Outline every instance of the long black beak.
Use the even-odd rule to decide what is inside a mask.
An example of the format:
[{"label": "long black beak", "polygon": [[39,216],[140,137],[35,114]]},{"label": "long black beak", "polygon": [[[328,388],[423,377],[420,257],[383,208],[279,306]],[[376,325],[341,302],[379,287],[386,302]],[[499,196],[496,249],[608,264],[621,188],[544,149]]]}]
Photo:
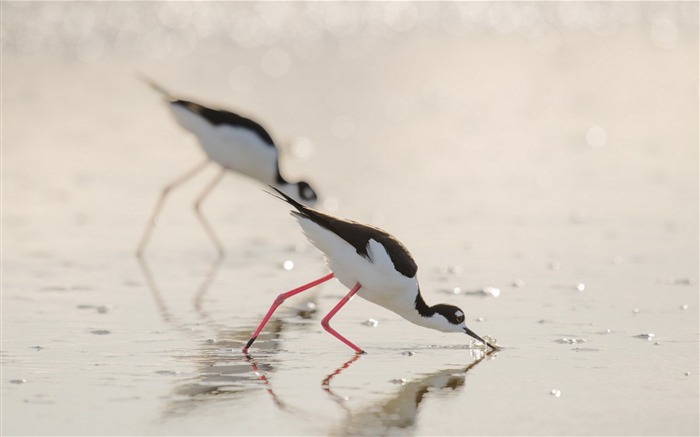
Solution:
[{"label": "long black beak", "polygon": [[465,333],[476,339],[480,341],[492,349],[496,350],[497,348],[489,343],[487,342],[475,333],[468,328],[464,326]]}]

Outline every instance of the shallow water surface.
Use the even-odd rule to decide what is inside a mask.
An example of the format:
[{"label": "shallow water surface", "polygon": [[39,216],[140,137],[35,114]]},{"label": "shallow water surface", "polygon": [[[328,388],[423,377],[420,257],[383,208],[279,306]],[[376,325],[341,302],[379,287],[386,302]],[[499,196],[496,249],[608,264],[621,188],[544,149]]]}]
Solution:
[{"label": "shallow water surface", "polygon": [[[291,3],[278,10],[254,3],[180,3],[76,4],[3,2],[2,124],[2,435],[698,435],[698,423],[698,45],[697,4],[594,4],[533,4],[504,14],[504,6],[399,3],[364,5]],[[495,337],[504,349],[488,354],[471,347],[468,336],[427,331],[361,299],[353,299],[333,320],[333,327],[369,353],[359,356],[320,328],[320,320],[348,290],[332,280],[285,303],[246,356],[239,352],[277,294],[327,274],[321,255],[307,242],[282,203],[262,192],[260,184],[228,175],[202,208],[224,243],[227,256],[220,260],[192,211],[192,203],[215,173],[212,167],[171,195],[142,261],[135,257],[136,245],[161,187],[202,159],[198,148],[173,122],[159,98],[134,76],[139,70],[184,95],[256,115],[284,148],[283,171],[292,179],[302,176],[317,185],[323,210],[383,227],[406,243],[417,262],[425,301],[458,304],[477,335]],[[290,16],[305,25],[290,29]],[[546,17],[551,27],[534,26]]]}]

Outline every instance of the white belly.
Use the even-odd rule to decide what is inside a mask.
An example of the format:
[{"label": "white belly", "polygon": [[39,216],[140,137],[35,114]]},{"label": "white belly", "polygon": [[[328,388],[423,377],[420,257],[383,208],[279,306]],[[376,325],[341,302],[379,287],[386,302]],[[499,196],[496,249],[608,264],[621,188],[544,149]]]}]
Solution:
[{"label": "white belly", "polygon": [[370,259],[363,257],[357,253],[354,247],[341,238],[309,219],[294,216],[311,242],[325,254],[327,264],[338,280],[348,288],[352,288],[359,282],[362,286],[356,295],[395,312],[403,312],[406,306],[412,303],[418,289],[417,279],[404,276],[395,270],[393,263],[382,245],[370,239],[368,254]]},{"label": "white belly", "polygon": [[177,105],[170,105],[176,119],[180,125],[197,136],[206,155],[212,160],[224,167],[256,179],[266,184],[275,184],[278,170],[277,164],[278,153],[276,148],[264,142],[257,134],[246,129],[224,125],[215,126],[207,122],[187,109]]}]

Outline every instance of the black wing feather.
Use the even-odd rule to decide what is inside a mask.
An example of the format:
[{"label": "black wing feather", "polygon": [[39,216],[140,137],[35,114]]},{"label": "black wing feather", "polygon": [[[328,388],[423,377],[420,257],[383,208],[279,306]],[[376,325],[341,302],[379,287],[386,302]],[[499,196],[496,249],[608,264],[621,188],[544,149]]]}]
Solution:
[{"label": "black wing feather", "polygon": [[272,147],[275,147],[274,141],[269,133],[258,123],[250,119],[229,111],[209,108],[194,102],[183,100],[175,100],[170,103],[175,105],[179,105],[184,107],[192,112],[201,116],[214,126],[227,125],[245,128],[256,133],[264,142]]},{"label": "black wing feather", "polygon": [[384,230],[350,220],[343,219],[317,211],[301,204],[274,187],[270,187],[280,194],[282,199],[297,209],[299,215],[307,218],[334,233],[353,246],[358,254],[369,259],[369,255],[367,251],[369,242],[372,238],[384,246],[396,270],[406,277],[415,277],[417,270],[417,265],[406,247],[398,240]]}]

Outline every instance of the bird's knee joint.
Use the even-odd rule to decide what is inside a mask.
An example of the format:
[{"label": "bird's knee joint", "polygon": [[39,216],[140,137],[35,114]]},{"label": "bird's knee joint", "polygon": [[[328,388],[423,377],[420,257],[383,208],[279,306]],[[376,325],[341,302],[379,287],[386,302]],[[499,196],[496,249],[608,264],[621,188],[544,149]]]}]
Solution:
[{"label": "bird's knee joint", "polygon": [[286,298],[283,294],[276,296],[274,303],[276,305],[281,305],[286,299]]}]

